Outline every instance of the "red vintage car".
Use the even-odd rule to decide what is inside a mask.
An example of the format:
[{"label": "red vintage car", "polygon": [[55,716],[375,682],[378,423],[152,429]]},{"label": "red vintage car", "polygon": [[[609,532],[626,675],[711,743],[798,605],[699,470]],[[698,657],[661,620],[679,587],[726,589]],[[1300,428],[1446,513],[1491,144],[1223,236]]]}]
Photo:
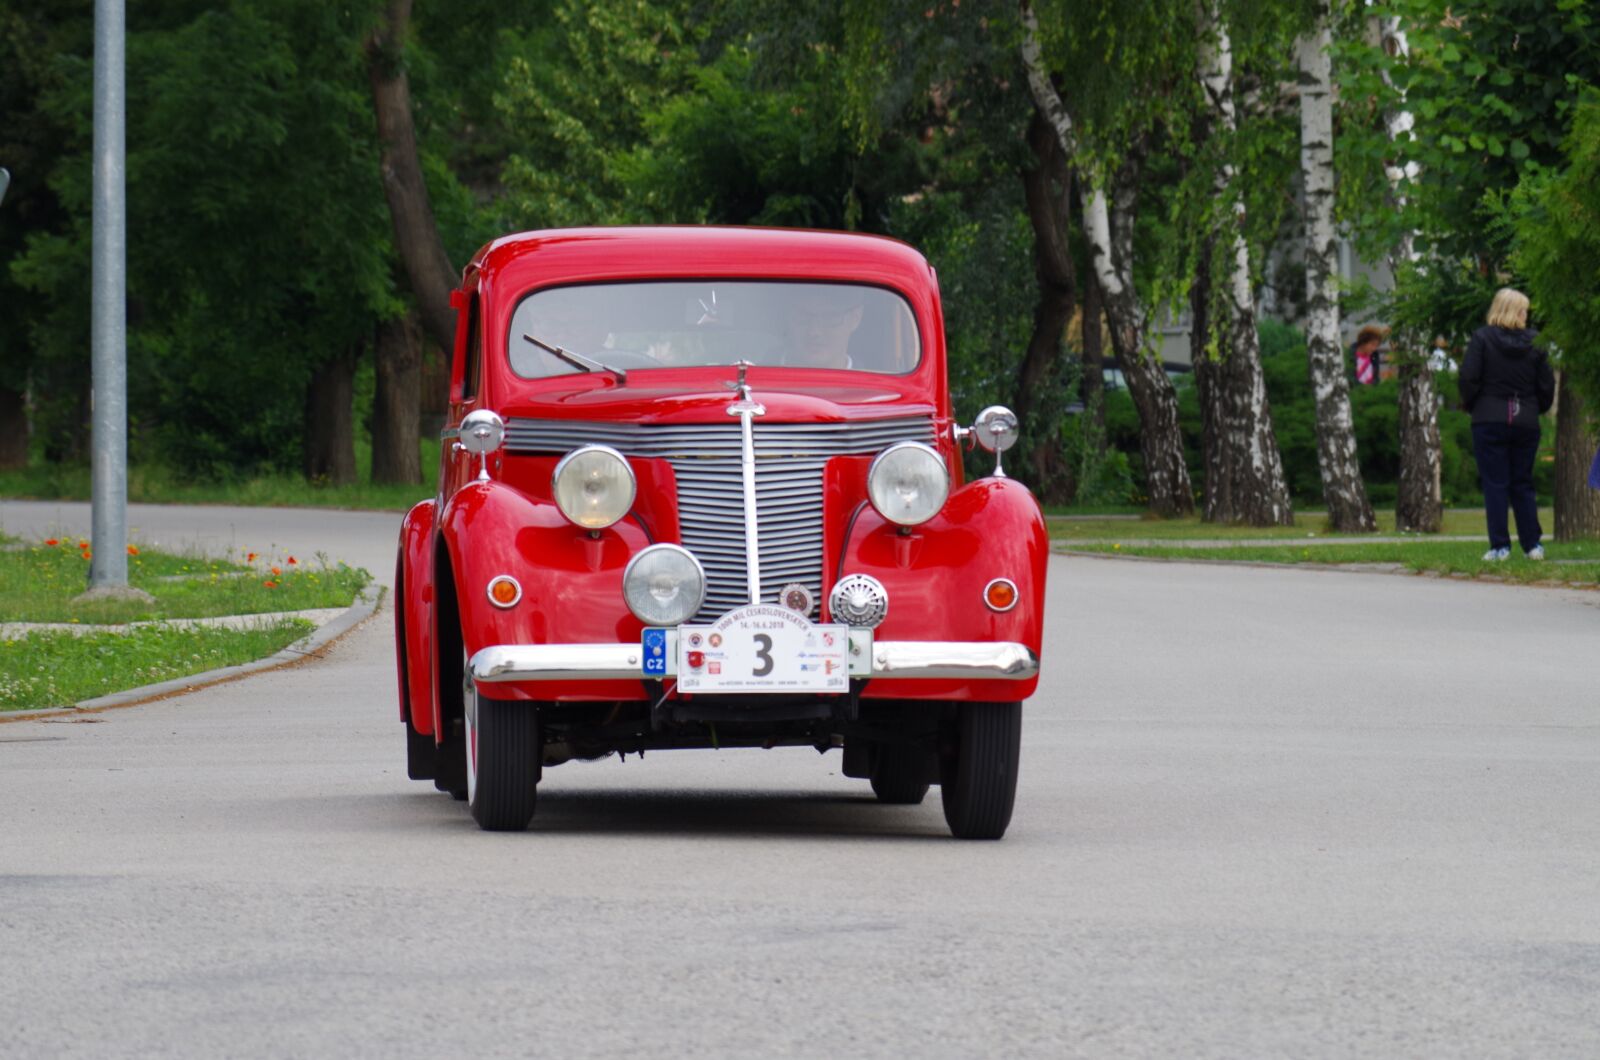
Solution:
[{"label": "red vintage car", "polygon": [[[483,829],[522,830],[531,822],[543,768],[572,760],[667,749],[795,746],[842,750],[844,775],[868,779],[881,802],[916,804],[938,783],[948,826],[957,837],[999,838],[1010,823],[1017,779],[1022,703],[1037,687],[1047,549],[1045,527],[1034,496],[1000,468],[1000,454],[1016,440],[1016,417],[995,406],[964,428],[952,417],[938,286],[926,259],[899,241],[855,234],[709,227],[550,230],[506,237],[483,247],[464,271],[438,495],[404,517],[395,584],[400,714],[408,733],[408,772],[465,801]],[[964,483],[961,451],[975,443],[995,453],[994,475]]]}]

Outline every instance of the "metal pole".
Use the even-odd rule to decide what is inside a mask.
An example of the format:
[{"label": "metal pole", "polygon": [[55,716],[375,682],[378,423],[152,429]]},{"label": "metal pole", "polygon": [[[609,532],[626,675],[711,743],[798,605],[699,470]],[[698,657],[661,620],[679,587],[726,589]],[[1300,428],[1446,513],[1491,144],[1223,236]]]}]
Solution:
[{"label": "metal pole", "polygon": [[92,336],[92,556],[90,568],[90,590],[127,587],[126,466],[126,280],[124,0],[96,0],[94,62]]}]

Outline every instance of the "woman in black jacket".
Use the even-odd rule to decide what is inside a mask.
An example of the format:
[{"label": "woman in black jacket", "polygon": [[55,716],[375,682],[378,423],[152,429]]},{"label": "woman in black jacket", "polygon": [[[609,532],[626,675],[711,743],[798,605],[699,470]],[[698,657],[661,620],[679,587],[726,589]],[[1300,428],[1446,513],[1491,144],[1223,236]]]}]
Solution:
[{"label": "woman in black jacket", "polygon": [[1529,298],[1514,289],[1504,288],[1495,293],[1486,324],[1472,335],[1459,375],[1461,403],[1471,415],[1474,446],[1484,497],[1490,548],[1484,560],[1503,560],[1510,556],[1507,503],[1515,514],[1519,543],[1529,559],[1544,559],[1533,481],[1533,469],[1540,438],[1539,416],[1550,409],[1554,399],[1554,377],[1545,352],[1534,347],[1535,333],[1526,327]]}]

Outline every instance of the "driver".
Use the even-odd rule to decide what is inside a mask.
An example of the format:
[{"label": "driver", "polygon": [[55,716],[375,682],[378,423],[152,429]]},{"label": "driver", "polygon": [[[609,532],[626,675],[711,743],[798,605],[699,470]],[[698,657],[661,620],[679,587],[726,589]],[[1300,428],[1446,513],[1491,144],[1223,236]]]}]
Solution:
[{"label": "driver", "polygon": [[849,369],[855,367],[849,353],[851,339],[863,320],[865,293],[860,287],[851,285],[803,285],[786,300],[784,328],[785,348],[782,364],[786,365],[838,369]]}]

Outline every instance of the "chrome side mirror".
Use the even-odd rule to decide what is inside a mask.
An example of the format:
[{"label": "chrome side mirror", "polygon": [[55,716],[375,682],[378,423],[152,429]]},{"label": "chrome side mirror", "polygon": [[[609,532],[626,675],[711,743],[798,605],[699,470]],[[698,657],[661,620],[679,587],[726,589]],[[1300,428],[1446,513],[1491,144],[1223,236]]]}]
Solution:
[{"label": "chrome side mirror", "polygon": [[985,408],[979,414],[971,431],[978,445],[985,450],[996,455],[995,477],[1006,477],[1002,464],[1001,455],[1015,445],[1019,437],[1019,424],[1016,415],[1009,409],[997,405]]},{"label": "chrome side mirror", "polygon": [[477,479],[486,482],[489,478],[487,466],[489,455],[500,448],[504,440],[505,429],[504,422],[499,415],[489,409],[478,409],[463,418],[459,429],[457,446],[462,450],[479,456],[481,463]]}]

